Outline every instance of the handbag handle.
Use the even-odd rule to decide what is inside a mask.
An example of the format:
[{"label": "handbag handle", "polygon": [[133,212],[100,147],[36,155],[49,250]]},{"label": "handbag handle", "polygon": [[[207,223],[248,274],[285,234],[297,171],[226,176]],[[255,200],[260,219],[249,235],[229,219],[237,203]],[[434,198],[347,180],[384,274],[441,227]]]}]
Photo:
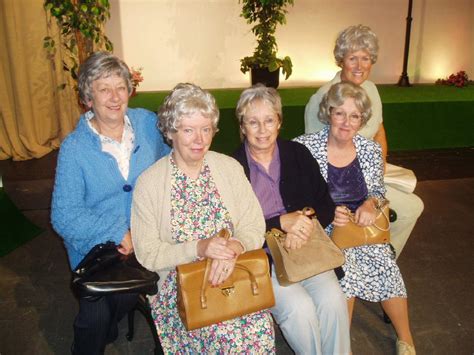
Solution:
[{"label": "handbag handle", "polygon": [[[200,301],[202,310],[207,308],[207,298],[206,293],[209,283],[208,279],[212,261],[212,259],[206,258],[206,266],[203,278],[200,295]],[[251,285],[251,290],[253,295],[255,296],[259,294],[259,289],[257,281],[255,276],[252,271],[242,264],[236,263],[233,270],[239,269],[244,271],[248,273]],[[227,229],[223,229],[218,233],[219,237],[222,237],[228,241],[230,234]],[[223,289],[223,292],[228,295],[232,292],[233,286]]]},{"label": "handbag handle", "polygon": [[[375,207],[377,211],[378,211],[383,215],[387,222],[388,227],[386,228],[379,227],[375,222],[370,225],[376,228],[381,231],[389,231],[390,229],[390,223],[389,216],[384,212],[383,208],[386,204],[387,202],[385,199],[382,203],[378,202]],[[345,208],[346,212],[345,212],[349,219],[352,223],[356,224],[355,220],[354,215],[347,206],[342,206]]]}]

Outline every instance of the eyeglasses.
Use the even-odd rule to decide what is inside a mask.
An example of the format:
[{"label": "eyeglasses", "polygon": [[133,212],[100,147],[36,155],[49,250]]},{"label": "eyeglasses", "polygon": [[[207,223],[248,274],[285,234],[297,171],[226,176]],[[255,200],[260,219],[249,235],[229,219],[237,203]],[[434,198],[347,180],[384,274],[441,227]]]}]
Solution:
[{"label": "eyeglasses", "polygon": [[345,121],[348,117],[351,124],[356,124],[361,122],[362,118],[362,115],[354,112],[349,114],[349,115],[344,111],[340,109],[334,109],[331,111],[331,115],[336,121],[341,122]]},{"label": "eyeglasses", "polygon": [[278,125],[278,120],[274,118],[266,118],[261,122],[255,119],[251,119],[247,121],[244,121],[243,124],[247,127],[252,130],[258,130],[262,124],[267,129],[271,129]]}]

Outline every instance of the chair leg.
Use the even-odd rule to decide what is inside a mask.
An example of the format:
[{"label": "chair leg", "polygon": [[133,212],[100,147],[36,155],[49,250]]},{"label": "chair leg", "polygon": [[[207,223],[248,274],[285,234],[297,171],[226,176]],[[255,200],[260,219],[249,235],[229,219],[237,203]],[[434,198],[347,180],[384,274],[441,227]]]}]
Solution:
[{"label": "chair leg", "polygon": [[164,354],[157,332],[152,315],[151,314],[151,309],[145,295],[140,295],[137,304],[136,308],[142,313],[146,320],[149,326],[152,333],[155,344],[155,348],[154,353],[156,355],[160,355]]},{"label": "chair leg", "polygon": [[131,310],[129,311],[128,316],[128,333],[126,334],[126,338],[128,341],[132,341],[134,336],[134,317],[136,306]]}]

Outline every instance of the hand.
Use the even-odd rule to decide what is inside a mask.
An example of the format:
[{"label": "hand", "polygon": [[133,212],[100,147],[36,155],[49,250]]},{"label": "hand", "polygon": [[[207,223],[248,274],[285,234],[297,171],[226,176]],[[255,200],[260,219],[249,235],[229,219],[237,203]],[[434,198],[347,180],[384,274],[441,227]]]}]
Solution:
[{"label": "hand", "polygon": [[121,254],[126,255],[132,254],[134,250],[133,247],[130,230],[128,230],[125,235],[117,249]]},{"label": "hand", "polygon": [[197,253],[199,257],[204,258],[208,258],[222,260],[233,259],[238,255],[236,251],[233,250],[234,244],[232,243],[239,243],[234,241],[227,241],[226,239],[216,236],[207,239],[201,240],[197,243]]},{"label": "hand", "polygon": [[363,227],[372,225],[375,221],[376,217],[376,210],[373,199],[368,199],[356,210],[355,215],[355,221],[358,225]]},{"label": "hand", "polygon": [[335,219],[334,217],[333,225],[338,227],[342,227],[348,223],[350,219],[349,218],[348,211],[347,207],[343,206],[337,206],[335,210]]},{"label": "hand", "polygon": [[314,228],[313,224],[311,220],[308,216],[312,212],[308,211],[304,215],[302,211],[297,211],[289,213],[280,216],[280,224],[284,232],[288,234],[292,234],[300,239],[304,242],[308,240]]},{"label": "hand", "polygon": [[283,246],[287,249],[292,250],[300,249],[303,245],[307,243],[307,241],[303,240],[299,237],[296,235],[292,233],[287,233],[286,236]]},{"label": "hand", "polygon": [[212,286],[217,286],[223,283],[232,273],[234,269],[237,258],[226,260],[220,260],[216,259],[212,260],[211,265],[211,269],[209,275],[209,281]]}]

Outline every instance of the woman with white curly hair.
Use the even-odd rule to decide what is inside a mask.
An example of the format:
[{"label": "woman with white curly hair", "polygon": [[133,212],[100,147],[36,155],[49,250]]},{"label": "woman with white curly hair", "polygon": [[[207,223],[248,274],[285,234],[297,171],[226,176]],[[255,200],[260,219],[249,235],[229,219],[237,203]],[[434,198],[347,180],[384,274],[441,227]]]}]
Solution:
[{"label": "woman with white curly hair", "polygon": [[382,113],[382,104],[380,96],[374,83],[368,80],[372,66],[377,62],[379,47],[377,36],[368,26],[356,25],[344,29],[337,37],[334,50],[335,61],[341,69],[332,80],[321,87],[310,99],[305,108],[305,133],[319,132],[327,125],[318,119],[318,114],[323,96],[328,92],[331,86],[342,81],[348,81],[363,88],[370,99],[372,108],[372,116],[370,121],[360,130],[359,134],[380,144],[382,151],[382,157],[384,162],[386,193],[392,209],[397,213],[397,220],[392,224],[391,235],[391,242],[398,257],[402,251],[416,223],[424,208],[422,200],[410,191],[402,191],[399,185],[392,185],[387,178],[387,173],[399,171],[403,174],[408,174],[413,180],[413,173],[406,169],[387,164],[386,159],[388,149]]}]

